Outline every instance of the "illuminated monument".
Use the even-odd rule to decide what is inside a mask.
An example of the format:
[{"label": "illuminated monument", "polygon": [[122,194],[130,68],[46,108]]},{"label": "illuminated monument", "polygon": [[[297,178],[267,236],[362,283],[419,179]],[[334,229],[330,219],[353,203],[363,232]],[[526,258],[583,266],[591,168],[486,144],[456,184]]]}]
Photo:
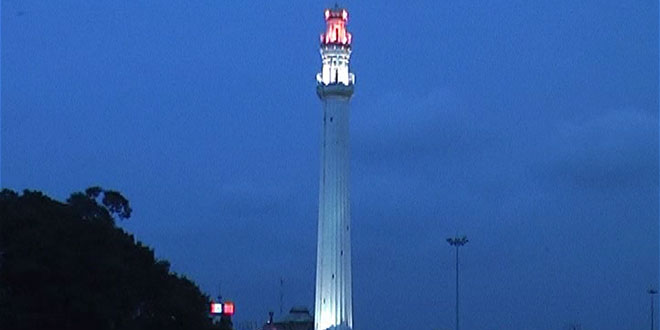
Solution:
[{"label": "illuminated monument", "polygon": [[322,59],[322,71],[317,74],[317,93],[323,104],[323,116],[321,146],[321,154],[317,255],[315,306],[315,330],[338,329],[344,330],[353,328],[351,262],[349,176],[349,119],[350,101],[354,87],[354,74],[349,72],[349,63],[351,51],[351,34],[347,32],[345,27],[349,13],[344,9],[336,7],[325,11],[326,31],[321,36],[320,52]]}]

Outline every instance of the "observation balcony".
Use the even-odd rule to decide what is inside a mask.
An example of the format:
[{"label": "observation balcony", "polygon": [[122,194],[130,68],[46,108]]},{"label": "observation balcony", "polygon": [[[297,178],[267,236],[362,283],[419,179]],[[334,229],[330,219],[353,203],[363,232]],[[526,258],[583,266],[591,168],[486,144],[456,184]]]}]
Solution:
[{"label": "observation balcony", "polygon": [[335,84],[352,85],[355,83],[355,77],[354,73],[349,73],[348,76],[348,84],[344,84],[343,82],[331,81],[327,83],[324,83],[322,75],[322,73],[317,73],[316,78],[318,84],[321,85],[331,85]]}]

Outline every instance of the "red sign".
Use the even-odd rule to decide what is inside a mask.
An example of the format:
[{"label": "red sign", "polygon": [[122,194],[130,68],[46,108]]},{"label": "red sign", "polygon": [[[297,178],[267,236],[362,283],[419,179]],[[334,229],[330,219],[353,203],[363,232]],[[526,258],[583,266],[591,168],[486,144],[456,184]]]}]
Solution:
[{"label": "red sign", "polygon": [[228,315],[230,316],[234,314],[235,308],[233,302],[225,302],[223,305],[223,314]]},{"label": "red sign", "polygon": [[222,305],[221,303],[217,303],[211,302],[210,307],[210,313],[213,314],[222,314]]},{"label": "red sign", "polygon": [[216,314],[229,315],[229,316],[233,315],[235,310],[235,306],[233,302],[218,303],[212,302],[210,304],[210,313],[212,314]]}]

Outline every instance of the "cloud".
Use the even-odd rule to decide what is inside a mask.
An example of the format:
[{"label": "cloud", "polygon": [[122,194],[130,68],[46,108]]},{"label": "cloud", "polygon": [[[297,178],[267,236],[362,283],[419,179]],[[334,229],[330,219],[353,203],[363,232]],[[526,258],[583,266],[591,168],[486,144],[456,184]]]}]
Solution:
[{"label": "cloud", "polygon": [[554,129],[546,147],[546,157],[540,160],[549,162],[551,178],[559,178],[565,182],[586,188],[603,189],[628,188],[638,186],[657,187],[658,181],[658,121],[657,114],[633,109],[620,109],[593,116],[579,122],[566,122]]},{"label": "cloud", "polygon": [[446,158],[484,148],[495,136],[494,127],[490,126],[494,119],[491,114],[483,113],[462,101],[462,97],[445,88],[438,88],[425,95],[419,96],[410,96],[394,90],[387,93],[381,101],[366,107],[355,105],[361,110],[353,112],[355,151],[353,155],[358,162],[368,162],[379,163],[384,159],[411,159],[428,158],[428,156]]},{"label": "cloud", "polygon": [[265,182],[250,182],[245,180],[243,181],[224,184],[220,190],[218,198],[223,211],[223,216],[234,217],[247,217],[249,218],[266,216],[281,215],[286,212],[288,202],[291,198],[291,187],[285,187],[281,184],[268,184]]}]

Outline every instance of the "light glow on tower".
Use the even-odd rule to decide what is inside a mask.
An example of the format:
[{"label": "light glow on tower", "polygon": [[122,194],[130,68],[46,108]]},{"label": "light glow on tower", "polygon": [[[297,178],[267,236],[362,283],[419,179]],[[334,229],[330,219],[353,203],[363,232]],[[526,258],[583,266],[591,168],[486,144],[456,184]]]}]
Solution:
[{"label": "light glow on tower", "polygon": [[334,10],[326,9],[325,13],[326,27],[326,32],[321,35],[321,43],[327,45],[332,44],[345,45],[350,47],[351,41],[351,34],[346,31],[346,25],[348,18],[348,12],[344,9],[336,9]]},{"label": "light glow on tower", "polygon": [[346,25],[348,18],[348,11],[345,9],[336,8],[332,9],[326,9],[324,13],[326,24],[326,31],[320,35],[321,53],[323,64],[322,72],[317,75],[317,81],[325,85],[341,83],[347,86],[354,83],[355,76],[348,69],[351,51],[352,35],[346,29]]}]

